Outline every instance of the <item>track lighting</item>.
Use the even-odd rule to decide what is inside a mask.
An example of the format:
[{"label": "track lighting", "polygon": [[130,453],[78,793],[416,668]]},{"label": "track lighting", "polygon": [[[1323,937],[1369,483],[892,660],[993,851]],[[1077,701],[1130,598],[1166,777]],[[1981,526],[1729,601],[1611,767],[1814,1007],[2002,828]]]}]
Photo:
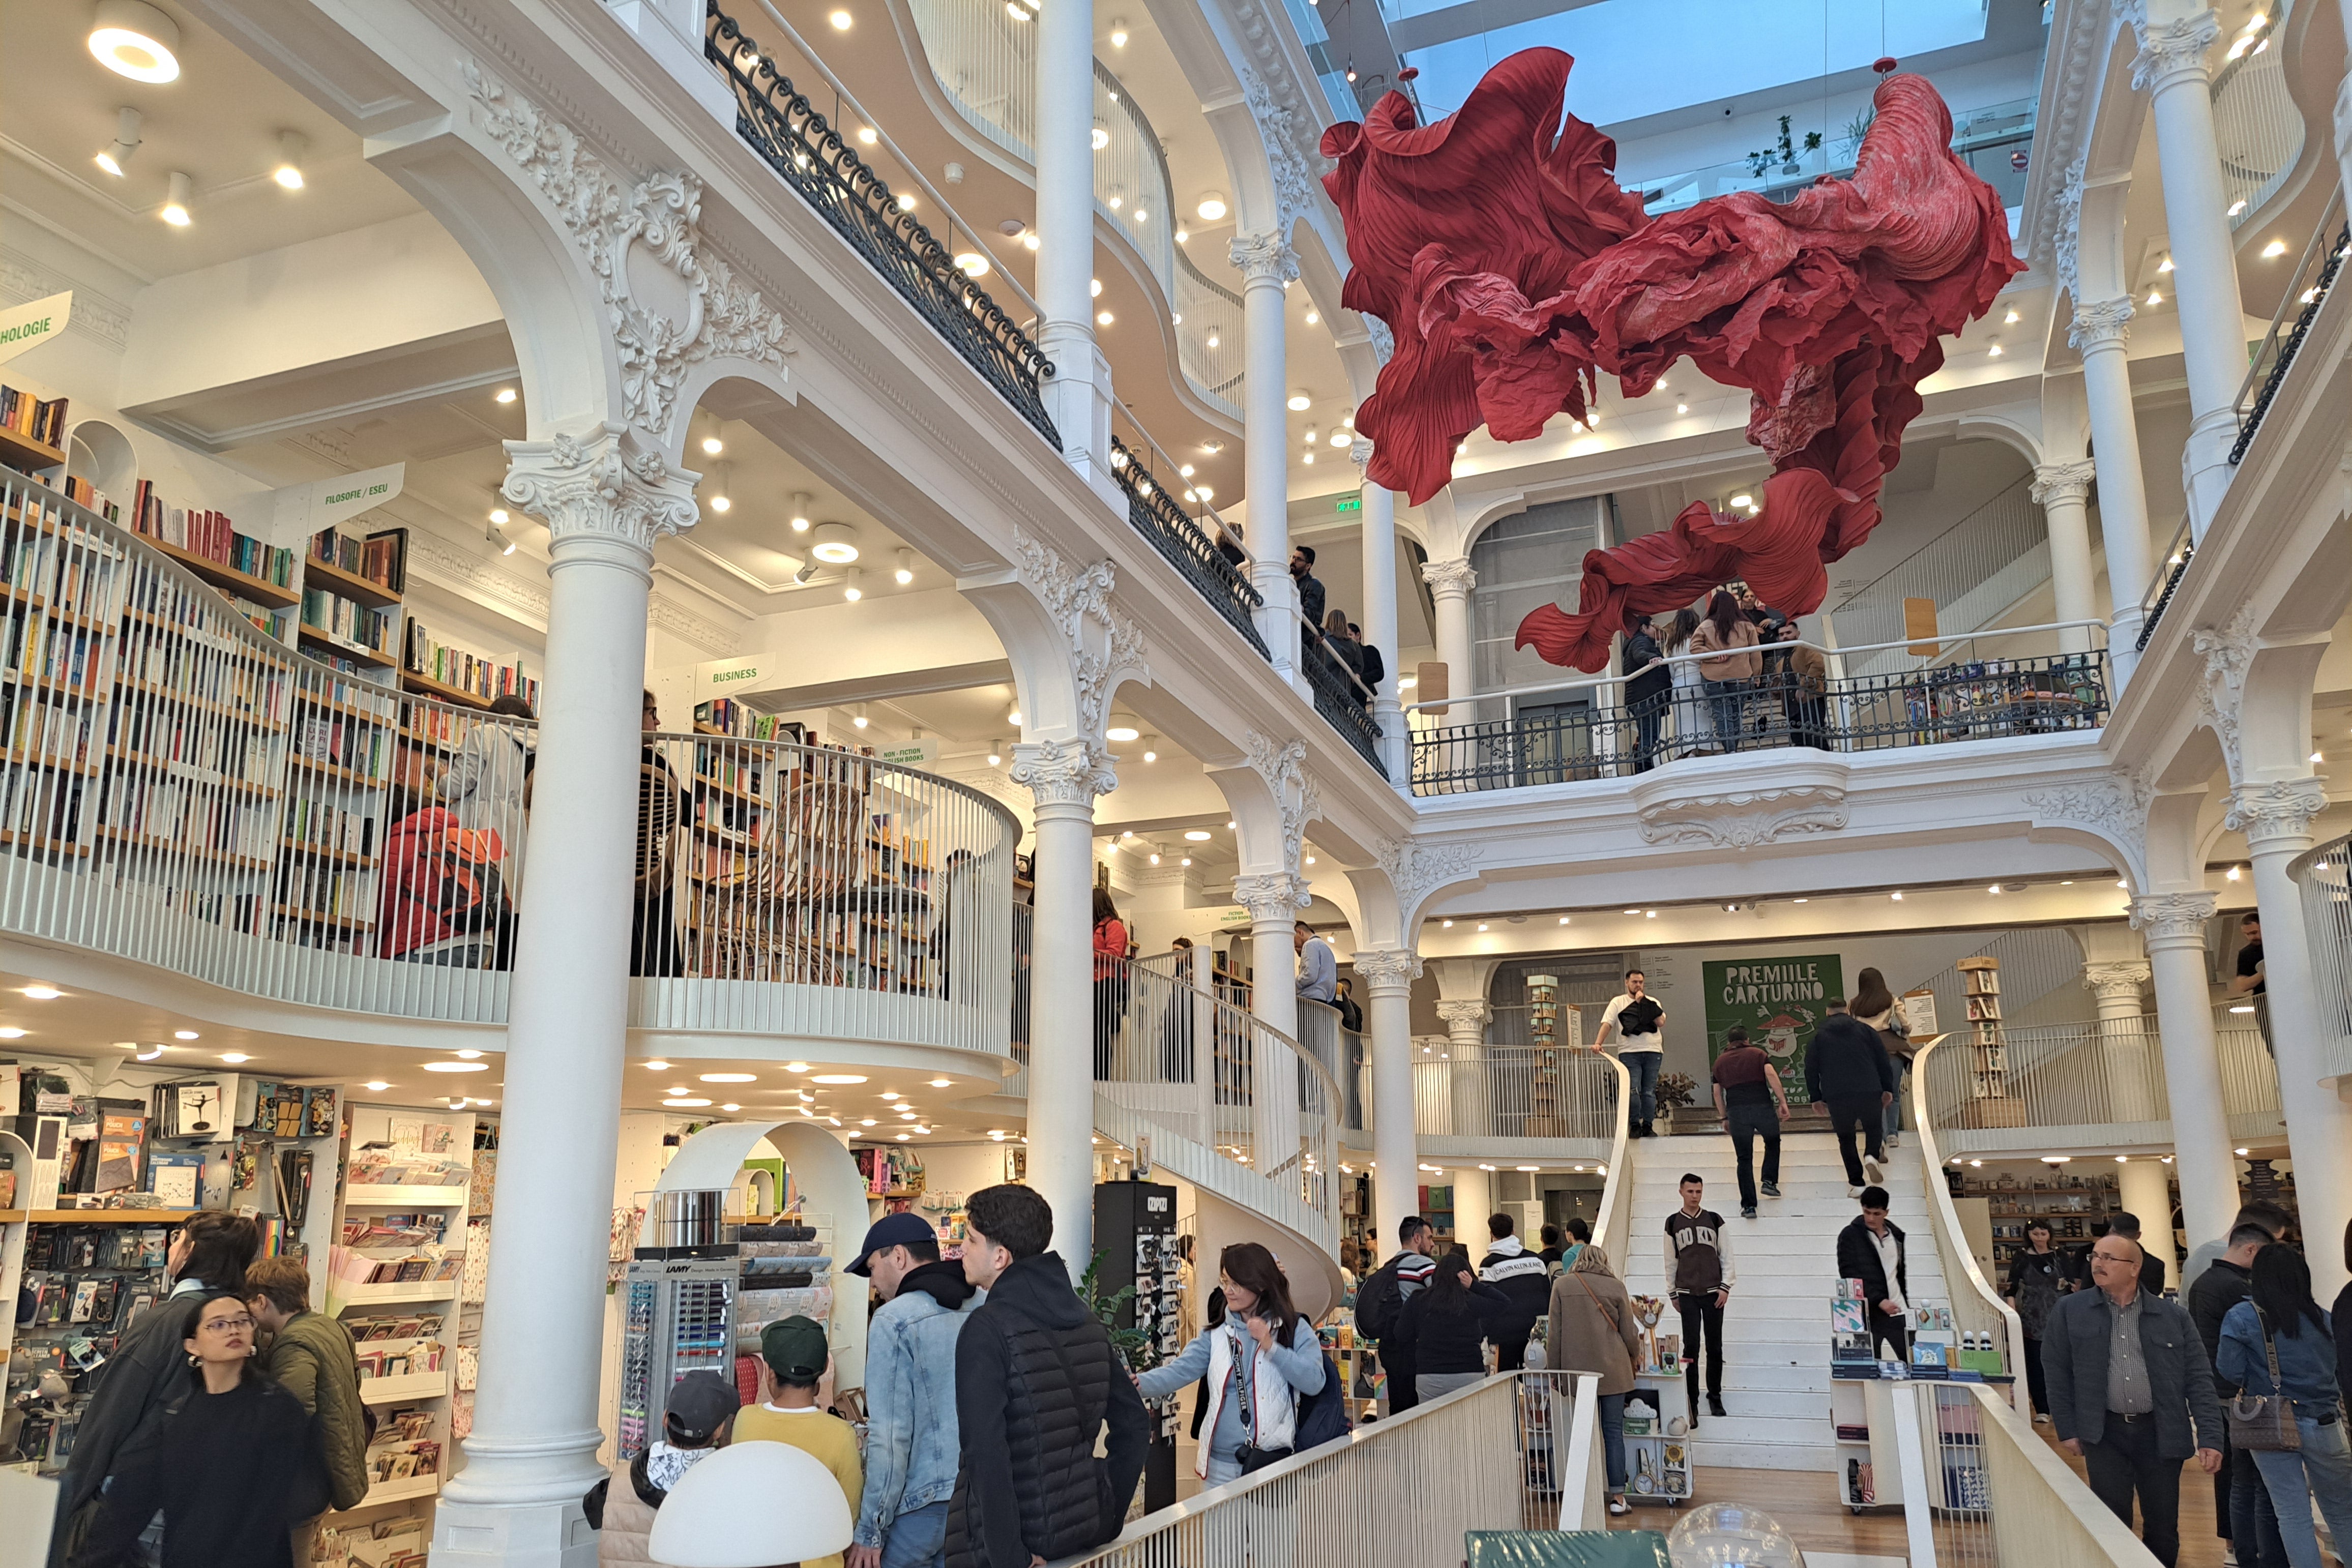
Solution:
[{"label": "track lighting", "polygon": [[789,521],[791,528],[797,533],[805,533],[812,526],[808,514],[812,497],[807,492],[795,492],[791,494],[792,512]]},{"label": "track lighting", "polygon": [[856,561],[860,556],[854,528],[836,522],[828,522],[816,527],[811,552],[814,558],[827,564],[845,565]]},{"label": "track lighting", "polygon": [[1002,766],[1003,758],[1003,742],[1000,739],[992,739],[989,745],[989,750],[986,758],[987,765],[991,767]]},{"label": "track lighting", "polygon": [[731,510],[731,498],[729,493],[729,465],[716,465],[714,490],[709,499],[709,507],[715,513],[725,514]]},{"label": "track lighting", "polygon": [[912,549],[902,546],[896,552],[897,564],[894,573],[895,581],[901,586],[911,584],[914,579]]},{"label": "track lighting", "polygon": [[854,727],[861,730],[868,727],[869,720],[866,705],[859,704],[855,711],[852,721]]},{"label": "track lighting", "polygon": [[279,133],[280,162],[271,175],[276,183],[288,191],[299,191],[305,187],[305,179],[301,164],[309,145],[308,139],[298,131],[287,131]]},{"label": "track lighting", "polygon": [[170,175],[167,199],[158,214],[163,221],[173,226],[188,226],[192,221],[190,208],[193,198],[192,178],[184,172],[175,172]]},{"label": "track lighting", "polygon": [[846,601],[855,602],[862,600],[863,592],[861,582],[862,571],[858,568],[851,567],[845,570],[844,578],[844,597]]},{"label": "track lighting", "polygon": [[1129,41],[1129,35],[1124,18],[1113,18],[1109,38],[1113,47],[1123,48]]},{"label": "track lighting", "polygon": [[142,142],[140,132],[142,119],[142,110],[124,105],[118,111],[118,125],[113,141],[97,152],[94,161],[102,171],[117,178],[122,177],[127,164]]}]

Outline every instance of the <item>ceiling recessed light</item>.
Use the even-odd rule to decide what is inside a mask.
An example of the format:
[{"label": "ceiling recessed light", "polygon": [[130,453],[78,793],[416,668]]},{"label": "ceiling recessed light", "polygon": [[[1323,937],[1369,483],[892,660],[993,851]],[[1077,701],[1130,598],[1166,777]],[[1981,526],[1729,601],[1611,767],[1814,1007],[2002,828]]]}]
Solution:
[{"label": "ceiling recessed light", "polygon": [[444,1073],[460,1073],[488,1071],[488,1063],[477,1061],[432,1061],[422,1064],[425,1071]]},{"label": "ceiling recessed light", "polygon": [[886,1102],[895,1101],[900,1098],[898,1092],[881,1092],[878,1097]]},{"label": "ceiling recessed light", "polygon": [[23,988],[22,994],[29,998],[37,1000],[57,999],[64,994],[58,988],[43,984],[36,984]]},{"label": "ceiling recessed light", "polygon": [[1106,729],[1106,738],[1111,741],[1123,743],[1136,741],[1139,737],[1139,731],[1132,726],[1115,725]]},{"label": "ceiling recessed light", "polygon": [[181,69],[177,53],[181,37],[176,23],[154,6],[133,0],[100,0],[88,40],[89,52],[102,65],[124,78],[149,84],[169,83],[178,78]]},{"label": "ceiling recessed light", "polygon": [[2264,246],[2260,253],[2261,256],[2265,259],[2273,259],[2284,255],[2288,247],[2285,241],[2282,239],[2273,239]]},{"label": "ceiling recessed light", "polygon": [[877,1119],[871,1118],[866,1118],[861,1121],[859,1124],[866,1127],[872,1127],[877,1124]]},{"label": "ceiling recessed light", "polygon": [[807,1073],[810,1070],[810,1065],[804,1061],[796,1061],[784,1063],[786,1071],[796,1073]]},{"label": "ceiling recessed light", "polygon": [[8,1026],[0,1028],[0,1040],[19,1040],[26,1037],[28,1031],[19,1027]]},{"label": "ceiling recessed light", "polygon": [[815,559],[827,564],[845,565],[857,560],[860,554],[854,529],[847,525],[836,522],[816,524],[810,553]]},{"label": "ceiling recessed light", "polygon": [[853,17],[847,10],[837,9],[829,14],[830,24],[836,31],[845,31],[850,29],[853,25]]},{"label": "ceiling recessed light", "polygon": [[367,1082],[362,1086],[373,1092],[382,1092],[391,1087],[390,1082],[379,1079]]},{"label": "ceiling recessed light", "polygon": [[675,1096],[663,1099],[662,1104],[666,1107],[676,1108],[698,1108],[709,1106],[712,1103],[709,1098],[694,1096]]},{"label": "ceiling recessed light", "polygon": [[222,1053],[220,1057],[221,1061],[232,1064],[240,1064],[252,1059],[247,1053],[234,1051]]},{"label": "ceiling recessed light", "polygon": [[742,1108],[740,1104],[736,1103],[726,1103],[721,1104],[719,1108],[730,1113],[740,1112]]},{"label": "ceiling recessed light", "polygon": [[305,182],[301,162],[308,147],[308,139],[293,130],[281,132],[278,138],[281,154],[280,162],[272,172],[272,179],[285,190],[297,191],[304,189]]},{"label": "ceiling recessed light", "polygon": [[193,1041],[200,1038],[198,1031],[184,1030],[174,1031],[174,1039],[181,1041]]},{"label": "ceiling recessed light", "polygon": [[481,1051],[473,1049],[457,1051],[453,1054],[460,1060],[470,1061],[479,1060],[484,1054]]},{"label": "ceiling recessed light", "polygon": [[929,1082],[930,1086],[941,1088],[951,1086],[951,1080],[945,1078],[936,1078]]},{"label": "ceiling recessed light", "polygon": [[756,1082],[756,1075],[749,1072],[712,1072],[699,1075],[699,1081],[706,1083],[740,1083]]},{"label": "ceiling recessed light", "polygon": [[868,1082],[868,1075],[844,1073],[821,1073],[813,1075],[811,1082],[821,1084],[836,1085],[853,1085]]},{"label": "ceiling recessed light", "polygon": [[1226,215],[1228,209],[1225,200],[1220,193],[1207,192],[1202,194],[1196,204],[1196,214],[1202,221],[1215,222],[1222,219]]},{"label": "ceiling recessed light", "polygon": [[501,404],[511,404],[517,400],[518,394],[516,388],[507,387],[499,390],[494,395],[494,401]]},{"label": "ceiling recessed light", "polygon": [[1539,1166],[1532,1165],[1519,1165],[1514,1168],[1519,1172],[1535,1172],[1540,1169]]},{"label": "ceiling recessed light", "polygon": [[1308,392],[1302,389],[1295,391],[1286,401],[1286,405],[1292,412],[1302,412],[1311,407],[1312,398]]}]

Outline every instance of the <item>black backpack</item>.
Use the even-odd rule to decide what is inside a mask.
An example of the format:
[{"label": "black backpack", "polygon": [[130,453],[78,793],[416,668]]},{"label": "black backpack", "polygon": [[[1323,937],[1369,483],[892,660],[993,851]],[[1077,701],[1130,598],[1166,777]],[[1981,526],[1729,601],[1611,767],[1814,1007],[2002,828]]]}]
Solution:
[{"label": "black backpack", "polygon": [[1324,1379],[1320,1391],[1298,1402],[1295,1416],[1293,1453],[1300,1453],[1347,1436],[1351,1429],[1342,1377],[1328,1353],[1323,1355]]},{"label": "black backpack", "polygon": [[1396,1271],[1396,1260],[1392,1259],[1360,1283],[1354,1311],[1354,1322],[1358,1333],[1377,1342],[1387,1338],[1393,1331],[1402,1307],[1403,1294]]}]

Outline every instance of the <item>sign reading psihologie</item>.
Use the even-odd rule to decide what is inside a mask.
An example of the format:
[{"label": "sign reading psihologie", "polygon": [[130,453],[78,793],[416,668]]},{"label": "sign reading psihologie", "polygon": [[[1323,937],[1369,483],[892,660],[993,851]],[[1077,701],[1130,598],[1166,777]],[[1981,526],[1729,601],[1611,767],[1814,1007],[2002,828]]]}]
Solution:
[{"label": "sign reading psihologie", "polygon": [[1761,1045],[1772,1060],[1794,1104],[1801,1102],[1806,1046],[1813,1029],[1825,1015],[1827,998],[1844,996],[1841,956],[1833,954],[1706,961],[1702,966],[1710,1062],[1724,1048],[1724,1034],[1736,1024],[1747,1027],[1751,1041]]}]

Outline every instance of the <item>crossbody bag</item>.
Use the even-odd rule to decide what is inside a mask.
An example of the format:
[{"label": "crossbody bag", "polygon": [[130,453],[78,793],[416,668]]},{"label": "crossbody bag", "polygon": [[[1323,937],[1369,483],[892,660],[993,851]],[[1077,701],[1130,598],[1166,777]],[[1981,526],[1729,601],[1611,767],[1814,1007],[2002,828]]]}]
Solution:
[{"label": "crossbody bag", "polygon": [[[1244,1432],[1254,1438],[1255,1432],[1252,1400],[1256,1347],[1255,1340],[1244,1333],[1234,1336],[1238,1342],[1233,1371],[1240,1409],[1240,1417]],[[1247,1440],[1234,1453],[1243,1475],[1254,1473],[1292,1457],[1294,1448],[1261,1448]]]},{"label": "crossbody bag", "polygon": [[2251,1396],[2242,1389],[2226,1406],[2226,1424],[2229,1442],[2235,1448],[2252,1451],[2300,1451],[2300,1431],[2292,1410],[2292,1401],[2285,1396],[2271,1331],[2260,1306],[2254,1307],[2262,1333],[2273,1391],[2269,1396]]}]

